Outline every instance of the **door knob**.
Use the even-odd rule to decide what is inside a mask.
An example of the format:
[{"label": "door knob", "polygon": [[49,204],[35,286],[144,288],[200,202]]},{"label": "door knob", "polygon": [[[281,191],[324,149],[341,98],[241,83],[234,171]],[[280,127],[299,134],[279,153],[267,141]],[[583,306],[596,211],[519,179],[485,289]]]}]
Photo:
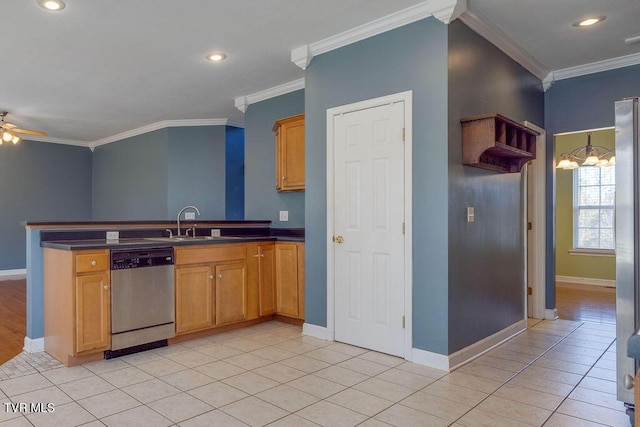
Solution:
[{"label": "door knob", "polygon": [[624,387],[629,390],[634,388],[635,384],[635,379],[632,375],[626,374],[623,380]]},{"label": "door knob", "polygon": [[342,244],[344,241],[344,237],[342,236],[333,236],[333,242],[340,244]]}]

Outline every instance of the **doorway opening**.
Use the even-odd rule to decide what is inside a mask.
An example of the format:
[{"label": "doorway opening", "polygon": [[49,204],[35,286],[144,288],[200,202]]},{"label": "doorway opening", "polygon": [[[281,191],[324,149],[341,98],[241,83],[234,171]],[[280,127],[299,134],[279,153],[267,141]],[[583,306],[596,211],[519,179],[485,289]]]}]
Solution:
[{"label": "doorway opening", "polygon": [[[615,273],[616,268],[614,224],[615,182],[615,166],[582,166],[572,169],[556,169],[556,207],[555,211],[556,225],[555,294],[558,317],[567,320],[586,321],[605,324],[616,324],[615,291]],[[589,140],[593,146],[600,146],[611,150],[615,150],[615,127],[558,134],[554,135],[555,157],[558,163],[563,155],[586,146]]]}]

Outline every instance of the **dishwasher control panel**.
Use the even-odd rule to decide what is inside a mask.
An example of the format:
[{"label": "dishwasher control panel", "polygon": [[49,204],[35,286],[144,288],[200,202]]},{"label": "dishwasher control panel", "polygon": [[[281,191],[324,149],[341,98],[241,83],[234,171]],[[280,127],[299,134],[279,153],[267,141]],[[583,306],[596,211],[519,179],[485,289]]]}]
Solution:
[{"label": "dishwasher control panel", "polygon": [[173,265],[174,261],[174,255],[173,248],[169,247],[170,248],[157,248],[145,250],[140,250],[132,251],[128,250],[116,251],[111,251],[111,270],[116,270],[137,268],[152,267],[166,265]]}]

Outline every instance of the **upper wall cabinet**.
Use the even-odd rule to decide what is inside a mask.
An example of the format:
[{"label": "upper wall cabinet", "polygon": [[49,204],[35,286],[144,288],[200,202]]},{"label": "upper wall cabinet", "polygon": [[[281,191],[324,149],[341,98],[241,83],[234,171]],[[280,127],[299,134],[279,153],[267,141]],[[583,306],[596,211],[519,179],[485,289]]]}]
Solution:
[{"label": "upper wall cabinet", "polygon": [[536,145],[536,138],[539,133],[499,114],[492,114],[462,119],[462,138],[463,164],[504,173],[516,173],[521,171],[522,166],[531,160],[535,159]]},{"label": "upper wall cabinet", "polygon": [[277,120],[272,130],[276,133],[275,142],[276,165],[275,166],[275,182],[277,191],[304,191],[305,187],[305,116],[302,114]]}]

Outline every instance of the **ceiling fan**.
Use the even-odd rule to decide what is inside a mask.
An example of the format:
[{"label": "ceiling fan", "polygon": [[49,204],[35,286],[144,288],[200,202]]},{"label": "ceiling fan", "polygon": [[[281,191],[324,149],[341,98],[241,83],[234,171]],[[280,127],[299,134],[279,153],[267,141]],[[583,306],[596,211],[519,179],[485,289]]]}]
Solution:
[{"label": "ceiling fan", "polygon": [[15,125],[4,120],[8,112],[6,111],[0,111],[0,145],[4,142],[12,142],[16,144],[22,139],[18,134],[26,134],[42,136],[46,136],[45,132],[19,128]]}]

